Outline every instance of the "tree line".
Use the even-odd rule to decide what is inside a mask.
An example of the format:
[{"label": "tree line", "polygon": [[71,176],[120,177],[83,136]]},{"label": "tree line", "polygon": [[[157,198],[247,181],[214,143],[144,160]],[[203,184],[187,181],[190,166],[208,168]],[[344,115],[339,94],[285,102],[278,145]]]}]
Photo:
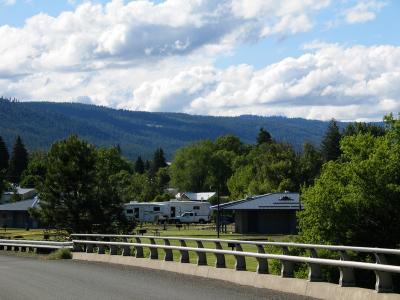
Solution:
[{"label": "tree line", "polygon": [[[172,196],[165,192],[167,187],[175,187],[182,191],[217,191],[228,200],[236,200],[251,195],[287,190],[301,193],[306,210],[299,214],[300,229],[305,240],[316,242],[332,242],[329,237],[340,243],[362,240],[356,233],[356,225],[346,227],[350,232],[343,233],[339,227],[341,218],[348,215],[348,222],[354,221],[352,208],[335,207],[344,198],[343,186],[338,186],[339,170],[345,170],[357,184],[361,179],[354,176],[356,163],[368,158],[375,144],[379,145],[388,139],[393,142],[393,133],[399,121],[388,115],[385,127],[362,123],[352,123],[343,129],[339,128],[335,120],[331,121],[320,146],[305,142],[302,152],[298,152],[289,144],[276,141],[266,129],[260,128],[255,144],[245,144],[235,135],[224,135],[213,141],[203,140],[179,149],[175,154],[170,166],[166,162],[162,147],[155,150],[152,161],[145,161],[139,156],[134,163],[123,157],[118,146],[110,148],[98,148],[75,136],[54,143],[48,152],[35,152],[28,155],[20,137],[17,138],[10,158],[2,139],[0,139],[0,162],[2,167],[0,187],[7,181],[26,187],[34,187],[39,191],[40,209],[32,212],[42,223],[52,227],[82,232],[103,231],[113,232],[125,229],[132,225],[125,219],[121,205],[130,201],[167,201]],[[369,228],[376,222],[374,218],[379,210],[370,210]],[[350,179],[341,174],[344,184],[349,184]],[[377,170],[369,167],[364,176]],[[380,191],[386,191],[386,186],[379,186]],[[328,210],[326,205],[330,200],[332,205]],[[12,169],[17,169],[19,173],[12,173]],[[360,210],[359,214],[360,222],[363,214]],[[390,185],[391,189],[397,190],[395,186]],[[384,163],[380,168],[388,168]],[[333,194],[335,186],[338,190]],[[361,145],[369,149],[364,150]],[[319,223],[322,217],[324,222]],[[358,191],[349,189],[354,193]]]}]

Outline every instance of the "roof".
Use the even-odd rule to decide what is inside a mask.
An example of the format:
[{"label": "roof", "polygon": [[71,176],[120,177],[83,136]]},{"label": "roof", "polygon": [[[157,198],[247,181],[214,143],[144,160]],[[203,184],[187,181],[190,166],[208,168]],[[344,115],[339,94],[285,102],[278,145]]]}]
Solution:
[{"label": "roof", "polygon": [[31,208],[35,207],[38,203],[39,201],[37,197],[35,197],[35,198],[27,200],[26,200],[10,203],[0,205],[0,211],[28,211],[29,208]]},{"label": "roof", "polygon": [[[16,187],[16,193],[22,195],[32,192],[36,192],[37,191],[33,188],[26,188]],[[4,192],[3,194],[14,194],[14,191],[6,191],[8,192]]]},{"label": "roof", "polygon": [[208,200],[216,194],[215,192],[203,192],[199,193],[187,192],[182,192],[184,193],[179,193],[175,196],[178,198],[187,198],[193,201],[206,201]]},{"label": "roof", "polygon": [[[300,197],[298,193],[283,192],[285,193],[272,193],[261,195],[252,196],[245,199],[230,202],[226,203],[220,205],[220,209],[229,210],[298,210],[303,208],[300,202]],[[215,204],[211,209],[216,209],[219,207]]]}]

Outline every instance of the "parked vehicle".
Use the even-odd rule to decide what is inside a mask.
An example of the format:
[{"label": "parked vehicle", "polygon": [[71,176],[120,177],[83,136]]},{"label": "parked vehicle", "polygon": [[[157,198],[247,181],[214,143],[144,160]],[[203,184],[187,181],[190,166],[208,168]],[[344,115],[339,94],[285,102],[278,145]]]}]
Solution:
[{"label": "parked vehicle", "polygon": [[197,223],[201,222],[205,223],[210,221],[211,209],[211,204],[207,202],[191,201],[179,201],[174,199],[166,202],[145,202],[147,203],[132,202],[125,204],[125,213],[127,217],[134,218],[140,222],[176,222],[185,212],[193,213],[192,219],[185,217],[186,219],[194,221],[182,222],[183,223]]},{"label": "parked vehicle", "polygon": [[186,212],[182,214],[182,215],[175,218],[175,222],[178,223],[198,223],[202,224],[207,223],[210,221],[210,215],[202,215],[195,212]]}]

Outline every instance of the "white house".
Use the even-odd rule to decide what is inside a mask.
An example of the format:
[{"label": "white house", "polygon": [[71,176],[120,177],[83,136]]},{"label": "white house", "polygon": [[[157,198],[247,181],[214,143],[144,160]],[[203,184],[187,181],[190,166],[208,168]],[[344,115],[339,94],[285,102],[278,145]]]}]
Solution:
[{"label": "white house", "polygon": [[217,193],[213,192],[203,192],[199,193],[187,192],[182,192],[184,193],[179,193],[175,196],[177,200],[183,201],[187,200],[194,201],[207,201]]}]

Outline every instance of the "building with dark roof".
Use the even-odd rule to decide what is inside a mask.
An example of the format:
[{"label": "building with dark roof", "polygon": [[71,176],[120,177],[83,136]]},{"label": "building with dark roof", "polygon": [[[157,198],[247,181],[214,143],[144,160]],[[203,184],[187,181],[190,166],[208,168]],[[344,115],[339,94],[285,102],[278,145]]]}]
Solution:
[{"label": "building with dark roof", "polygon": [[6,226],[9,228],[38,228],[39,226],[38,222],[30,217],[28,209],[37,207],[39,200],[36,196],[35,198],[16,202],[4,204],[0,205],[0,226],[4,227]]},{"label": "building with dark roof", "polygon": [[[283,192],[285,193],[271,193],[263,195],[252,196],[245,199],[222,204],[220,206],[220,210],[234,211],[235,223],[235,231],[238,233],[247,234],[251,233],[270,234],[297,234],[297,229],[296,212],[302,209],[302,206],[300,202],[300,197],[298,193]],[[213,206],[212,209],[217,209],[217,206]]]}]

